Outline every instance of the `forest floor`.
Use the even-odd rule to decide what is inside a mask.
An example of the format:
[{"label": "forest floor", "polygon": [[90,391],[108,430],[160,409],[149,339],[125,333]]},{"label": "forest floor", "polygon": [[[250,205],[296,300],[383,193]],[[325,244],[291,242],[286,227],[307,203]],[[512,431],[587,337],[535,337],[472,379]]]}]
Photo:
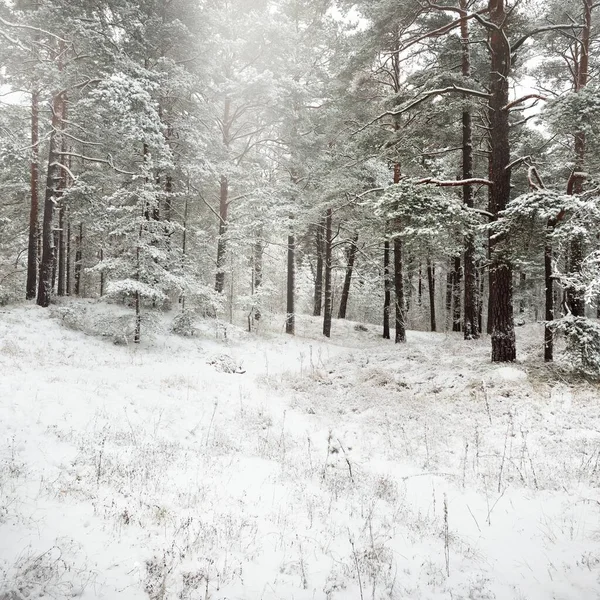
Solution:
[{"label": "forest floor", "polygon": [[[318,319],[300,317],[295,339],[274,328],[250,336],[241,328],[200,321],[196,337],[184,338],[159,330],[137,347],[122,345],[66,327],[65,313],[24,306],[0,309],[0,599],[19,600],[24,597],[183,600],[435,599],[456,600],[591,600],[600,598],[600,388],[540,362],[541,325],[518,328],[519,361],[507,367],[489,362],[489,339],[465,344],[459,335],[409,332],[406,346],[382,340],[376,327],[357,332],[354,323],[335,321],[332,340],[323,339]],[[88,316],[101,305],[87,304]]]}]

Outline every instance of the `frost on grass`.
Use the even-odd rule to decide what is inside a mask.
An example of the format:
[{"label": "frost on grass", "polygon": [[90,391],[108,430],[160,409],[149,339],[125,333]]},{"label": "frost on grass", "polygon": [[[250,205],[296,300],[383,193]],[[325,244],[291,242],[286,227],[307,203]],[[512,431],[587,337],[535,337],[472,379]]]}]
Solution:
[{"label": "frost on grass", "polygon": [[[231,325],[227,342],[211,335],[188,337],[160,334],[143,348],[118,347],[67,329],[37,314],[0,322],[0,333],[15,343],[0,345],[0,359],[6,368],[0,386],[10,419],[2,423],[7,443],[0,454],[0,535],[17,532],[17,547],[11,553],[0,545],[3,584],[0,593],[45,592],[48,597],[64,597],[83,589],[90,596],[166,599],[279,598],[348,600],[452,597],[486,599],[549,598],[558,590],[566,600],[595,597],[600,589],[597,538],[600,443],[596,388],[585,382],[549,381],[542,363],[524,362],[503,371],[489,364],[486,348],[441,336],[412,332],[406,348],[391,347],[347,324],[345,345],[320,341],[317,321],[298,321],[306,338],[248,337]],[[54,361],[33,359],[55,354],[68,345],[73,355],[58,372]],[[245,377],[232,377],[242,362],[249,367]],[[212,331],[213,323],[198,322],[198,330]]]}]

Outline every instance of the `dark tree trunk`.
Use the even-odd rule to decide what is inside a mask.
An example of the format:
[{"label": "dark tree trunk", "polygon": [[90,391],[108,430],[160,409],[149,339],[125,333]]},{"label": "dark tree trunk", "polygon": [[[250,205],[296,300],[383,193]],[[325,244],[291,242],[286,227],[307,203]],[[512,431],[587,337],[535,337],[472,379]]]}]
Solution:
[{"label": "dark tree trunk", "polygon": [[390,319],[391,297],[391,285],[392,287],[390,268],[390,242],[388,238],[384,242],[384,298],[383,321],[383,339],[390,339]]},{"label": "dark tree trunk", "polygon": [[435,273],[434,268],[431,263],[430,259],[428,257],[427,262],[427,272],[429,295],[430,319],[430,323],[431,331],[433,332],[437,331],[436,319],[435,302]]},{"label": "dark tree trunk", "polygon": [[220,181],[219,225],[219,234],[217,246],[217,268],[215,284],[215,292],[222,293],[224,289],[226,255],[227,245],[226,237],[228,225],[227,221],[228,217],[228,179],[223,174]]},{"label": "dark tree trunk", "polygon": [[59,255],[59,242],[60,238],[58,229],[54,229],[53,234],[54,253],[52,269],[52,292],[56,293],[57,267]]},{"label": "dark tree trunk", "polygon": [[[463,328],[465,340],[478,339],[480,335],[480,326],[477,311],[477,284],[475,274],[475,235],[470,231],[465,238],[464,265],[464,313]],[[472,116],[469,108],[464,108],[462,115],[462,178],[466,180],[473,178],[473,170]],[[467,78],[471,76],[470,41],[468,20],[464,19],[461,24],[462,64],[462,75]],[[466,207],[473,208],[473,195],[472,186],[466,185],[462,187],[463,201]],[[468,7],[468,0],[460,0],[460,10],[466,11]]]},{"label": "dark tree trunk", "polygon": [[[252,259],[253,267],[253,276],[252,293],[257,294],[262,284],[263,276],[263,255],[264,251],[263,240],[263,229],[261,225],[257,232],[257,236],[253,246],[253,255]],[[260,303],[255,303],[253,314],[255,321],[259,321],[261,317],[261,310]]]},{"label": "dark tree trunk", "polygon": [[325,226],[324,221],[321,221],[316,228],[316,263],[315,284],[313,310],[313,316],[321,316],[323,293],[323,270],[324,240],[324,236],[323,234]]},{"label": "dark tree trunk", "polygon": [[455,274],[453,268],[453,261],[450,261],[447,275],[446,280],[446,285],[445,304],[447,319],[447,323],[452,320],[452,306],[454,283],[454,278]]},{"label": "dark tree trunk", "polygon": [[[404,343],[406,340],[405,317],[405,306],[404,291],[403,270],[402,241],[398,235],[400,228],[400,223],[396,221],[395,226],[396,230],[396,234],[393,241],[394,255],[394,278],[395,300],[395,343]],[[401,167],[399,163],[394,163],[394,176],[393,180],[395,184],[399,183],[401,178]]]},{"label": "dark tree trunk", "polygon": [[63,95],[58,93],[53,96],[52,114],[52,129],[50,134],[48,166],[45,195],[42,234],[42,255],[40,269],[40,279],[37,292],[37,304],[43,307],[49,307],[52,289],[52,274],[55,257],[55,248],[53,226],[54,207],[62,177],[62,170],[60,166],[60,152],[62,147],[61,120],[63,101]]},{"label": "dark tree trunk", "polygon": [[76,296],[81,296],[82,294],[81,278],[82,274],[83,250],[83,223],[79,223],[79,234],[76,238],[76,248],[74,272],[75,287],[74,291]]},{"label": "dark tree trunk", "polygon": [[[104,269],[102,269],[100,273],[100,297],[104,296],[105,292],[105,287],[106,273]],[[104,259],[104,251],[102,247],[100,250],[100,254],[99,258],[102,263]]]},{"label": "dark tree trunk", "polygon": [[452,311],[452,331],[459,332],[462,330],[461,325],[461,268],[461,261],[460,257],[455,257],[453,267],[452,294],[453,292]]},{"label": "dark tree trunk", "polygon": [[[491,61],[489,110],[491,154],[490,159],[490,172],[493,183],[490,192],[490,212],[495,216],[506,207],[510,199],[510,169],[509,112],[507,108],[509,97],[509,78],[511,67],[511,52],[504,29],[508,15],[506,11],[505,0],[489,0],[489,18],[496,27],[491,31],[490,38]],[[512,267],[507,258],[498,246],[499,240],[493,240],[491,247],[490,286],[491,319],[492,333],[492,362],[509,362],[516,360],[516,348],[513,315],[513,284]]]},{"label": "dark tree trunk", "polygon": [[60,205],[59,218],[58,263],[58,285],[57,292],[58,296],[66,296],[66,230],[65,232],[66,224],[66,205],[63,198]]},{"label": "dark tree trunk", "polygon": [[[581,33],[581,42],[578,48],[579,52],[575,61],[574,76],[574,87],[576,92],[580,92],[587,86],[589,77],[589,61],[593,0],[583,0],[584,13],[583,26]],[[569,270],[573,275],[581,272],[584,257],[583,236],[576,235],[570,245],[570,253]],[[567,290],[567,306],[574,317],[585,317],[585,301],[583,291],[570,286]],[[574,136],[575,164],[575,171],[580,172],[584,171],[586,151],[586,131],[577,131]],[[572,194],[578,195],[583,192],[583,176],[576,176],[573,180]]]},{"label": "dark tree trunk", "polygon": [[171,175],[167,175],[165,179],[165,220],[169,222],[172,220],[173,204],[173,194],[172,196],[173,189],[173,181]]},{"label": "dark tree trunk", "polygon": [[330,337],[331,331],[333,303],[332,292],[332,208],[327,208],[325,230],[325,252],[324,265],[325,277],[324,300],[324,309],[323,332],[326,337]]},{"label": "dark tree trunk", "polygon": [[38,188],[39,168],[39,92],[33,91],[31,101],[31,133],[32,155],[30,169],[30,190],[31,200],[29,220],[28,245],[27,277],[26,286],[26,299],[33,299],[36,295],[36,287],[38,271],[38,267],[37,263],[38,259],[37,245],[39,198]]},{"label": "dark tree trunk", "polygon": [[338,314],[338,318],[342,319],[346,319],[347,307],[352,277],[358,246],[357,247],[358,239],[358,233],[356,233],[347,250],[347,264],[344,282],[341,297],[340,305]]},{"label": "dark tree trunk", "polygon": [[404,343],[406,339],[404,300],[403,275],[402,242],[400,238],[396,236],[393,241],[394,255],[394,276],[395,298],[395,343]]},{"label": "dark tree trunk", "polygon": [[66,235],[66,263],[65,267],[66,287],[66,293],[69,297],[72,293],[72,288],[71,271],[72,267],[71,262],[71,229],[70,220],[71,219],[67,218]]},{"label": "dark tree trunk", "polygon": [[544,254],[545,288],[545,314],[544,341],[544,358],[547,363],[553,360],[553,333],[551,327],[550,322],[554,320],[554,296],[552,274],[552,246],[547,232]]},{"label": "dark tree trunk", "polygon": [[422,305],[423,280],[422,279],[422,268],[421,264],[419,264],[418,275],[418,292],[417,298],[418,302],[418,306]]},{"label": "dark tree trunk", "polygon": [[[64,196],[64,191],[69,187],[69,178],[67,170],[63,169],[62,173],[59,209],[58,247],[58,275],[57,296],[66,296],[66,233],[65,229],[67,220],[67,205]],[[68,146],[66,142],[66,138],[63,135],[61,149],[64,154],[61,157],[61,164],[70,167],[70,161],[66,154],[68,150]],[[62,118],[64,124],[68,117],[67,100],[67,96],[63,94]]]},{"label": "dark tree trunk", "polygon": [[294,336],[295,330],[295,237],[292,228],[292,217],[290,217],[290,232],[288,236],[287,261],[287,282],[286,333]]}]

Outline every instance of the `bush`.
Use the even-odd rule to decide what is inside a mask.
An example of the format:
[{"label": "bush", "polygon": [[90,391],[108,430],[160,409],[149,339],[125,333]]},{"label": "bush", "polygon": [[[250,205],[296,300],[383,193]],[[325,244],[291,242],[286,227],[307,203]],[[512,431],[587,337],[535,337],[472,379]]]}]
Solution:
[{"label": "bush", "polygon": [[190,337],[195,335],[196,331],[194,324],[194,315],[192,311],[185,310],[175,316],[171,325],[171,330],[174,334],[186,337]]},{"label": "bush", "polygon": [[571,363],[577,371],[595,379],[600,379],[600,324],[584,317],[567,316],[550,324],[554,331],[565,336],[566,344],[566,353]]}]

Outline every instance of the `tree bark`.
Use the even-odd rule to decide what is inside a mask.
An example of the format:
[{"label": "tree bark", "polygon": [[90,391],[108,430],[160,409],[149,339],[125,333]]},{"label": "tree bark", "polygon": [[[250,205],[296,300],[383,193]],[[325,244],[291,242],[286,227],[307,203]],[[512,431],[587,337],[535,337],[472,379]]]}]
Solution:
[{"label": "tree bark", "polygon": [[288,236],[287,261],[287,290],[286,323],[286,334],[295,335],[295,238],[292,227],[293,225],[293,217],[290,217],[290,232]]},{"label": "tree bark", "polygon": [[428,284],[429,296],[430,318],[430,327],[432,332],[437,331],[436,319],[435,302],[435,274],[434,269],[429,258],[427,258],[427,272]]},{"label": "tree bark", "polygon": [[553,360],[553,333],[550,324],[554,319],[554,299],[552,273],[552,246],[547,231],[546,236],[546,242],[544,250],[545,293],[545,315],[544,338],[544,358],[547,363]]},{"label": "tree bark", "polygon": [[[496,218],[500,211],[505,209],[510,199],[510,168],[509,111],[505,108],[508,104],[509,96],[509,78],[511,67],[511,50],[506,38],[504,28],[508,17],[504,0],[489,0],[489,19],[496,27],[491,31],[490,40],[491,59],[489,111],[491,152],[490,159],[490,169],[492,185],[490,192],[490,211]],[[492,362],[509,362],[516,360],[516,347],[513,314],[513,282],[512,267],[504,253],[498,247],[498,240],[491,240],[490,292],[492,339]]]},{"label": "tree bark", "polygon": [[82,290],[81,282],[82,274],[83,248],[83,223],[80,222],[79,227],[79,234],[76,238],[76,247],[74,273],[74,278],[75,282],[74,291],[76,296],[82,296]]},{"label": "tree bark", "polygon": [[[574,53],[576,57],[573,73],[575,91],[579,92],[587,86],[589,77],[589,61],[593,0],[583,0],[584,16],[580,43]],[[580,273],[583,264],[584,252],[582,235],[576,235],[570,243],[569,262],[569,272],[573,274]],[[567,290],[567,306],[574,317],[585,317],[585,300],[583,291],[570,286]],[[574,135],[575,167],[576,172],[584,172],[586,153],[586,131],[577,131]],[[583,177],[574,177],[572,194],[577,195],[583,193]]]},{"label": "tree bark", "polygon": [[228,223],[227,224],[228,214],[228,181],[227,177],[223,175],[220,181],[219,223],[219,235],[217,245],[217,267],[215,283],[215,292],[222,293],[224,288],[225,272],[225,267],[227,244],[226,238]]},{"label": "tree bark", "polygon": [[344,282],[341,297],[338,318],[342,319],[346,319],[347,308],[352,276],[358,248],[357,244],[358,242],[358,233],[356,233],[353,238],[347,250],[347,264]]},{"label": "tree bark", "polygon": [[66,289],[66,293],[69,297],[72,293],[71,266],[71,228],[70,219],[71,218],[67,217],[66,242],[66,263],[65,267]]},{"label": "tree bark", "polygon": [[396,236],[393,243],[394,251],[394,271],[395,301],[395,343],[402,343],[406,342],[405,316],[404,305],[404,293],[402,275],[403,271],[402,252],[402,242],[400,238]]},{"label": "tree bark", "polygon": [[332,209],[328,208],[326,213],[325,230],[325,251],[324,268],[325,274],[324,305],[323,335],[330,337],[331,333],[332,315],[333,305],[332,298]]},{"label": "tree bark", "polygon": [[39,91],[33,91],[31,101],[31,133],[32,155],[30,167],[30,195],[31,199],[29,221],[28,244],[27,278],[26,283],[26,299],[33,299],[36,295],[36,287],[38,271],[38,259],[37,244],[38,222],[39,200],[38,185],[39,171]]},{"label": "tree bark", "polygon": [[462,328],[461,313],[461,258],[459,256],[454,258],[453,265],[452,294],[453,294],[452,305],[452,331],[457,332],[461,332]]},{"label": "tree bark", "polygon": [[323,296],[323,266],[324,244],[323,234],[325,226],[323,219],[316,227],[316,263],[315,284],[314,293],[313,316],[321,316]]},{"label": "tree bark", "polygon": [[[253,265],[253,274],[252,293],[256,295],[262,285],[263,275],[263,256],[264,252],[263,239],[263,229],[261,224],[258,229],[256,238],[254,242],[252,259]],[[260,303],[254,303],[253,312],[254,321],[258,322],[262,316],[261,311]]]},{"label": "tree bark", "polygon": [[[469,232],[465,238],[464,263],[464,289],[463,328],[465,340],[477,339],[481,336],[477,312],[477,286],[475,274],[475,233]],[[474,170],[472,134],[472,116],[469,108],[465,108],[462,113],[462,175],[464,180],[472,179]],[[465,19],[461,23],[461,37],[462,57],[461,64],[463,77],[468,78],[471,74],[469,22]],[[466,207],[473,208],[473,191],[471,185],[464,185],[462,189],[463,195],[463,201]],[[467,0],[460,0],[460,9],[467,12],[468,6]]]},{"label": "tree bark", "polygon": [[60,152],[62,147],[61,120],[63,101],[63,93],[57,93],[53,96],[52,109],[52,129],[50,134],[47,177],[46,184],[42,230],[42,256],[40,268],[40,278],[37,293],[37,305],[44,307],[49,306],[52,292],[52,274],[55,257],[55,248],[53,226],[54,206],[59,190],[62,174],[62,170],[60,166]]},{"label": "tree bark", "polygon": [[384,298],[383,321],[383,339],[390,339],[390,319],[391,297],[391,284],[390,261],[390,241],[386,238],[384,242],[384,253],[383,257],[384,261]]}]

